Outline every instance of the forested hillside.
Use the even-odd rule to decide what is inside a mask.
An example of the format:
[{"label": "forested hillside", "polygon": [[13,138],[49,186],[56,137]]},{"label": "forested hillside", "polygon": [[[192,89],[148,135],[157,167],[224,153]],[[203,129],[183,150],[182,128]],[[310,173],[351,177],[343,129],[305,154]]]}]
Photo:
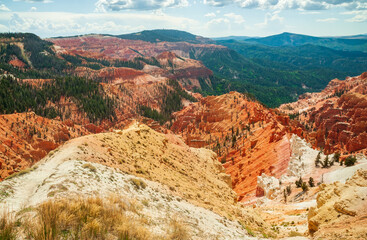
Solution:
[{"label": "forested hillside", "polygon": [[22,83],[10,76],[0,78],[0,108],[1,114],[8,114],[18,112],[34,111],[38,115],[50,118],[54,118],[58,116],[63,117],[62,109],[57,107],[58,103],[62,97],[70,97],[79,107],[82,111],[86,113],[89,119],[94,122],[104,119],[108,119],[112,120],[115,116],[113,100],[104,93],[98,83],[83,78],[75,77],[68,77],[58,78],[48,83],[44,83],[41,88],[38,88],[26,83]]}]

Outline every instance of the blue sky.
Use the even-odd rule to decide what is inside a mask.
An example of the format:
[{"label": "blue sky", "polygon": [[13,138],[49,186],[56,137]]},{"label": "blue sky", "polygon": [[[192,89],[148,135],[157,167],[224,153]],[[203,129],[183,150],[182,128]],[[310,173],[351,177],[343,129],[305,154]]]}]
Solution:
[{"label": "blue sky", "polygon": [[135,32],[147,29],[176,29],[207,37],[214,37],[234,35],[239,36],[264,36],[276,34],[283,32],[290,32],[318,36],[333,36],[367,34],[367,0],[88,0],[0,0],[0,32],[31,32],[43,37],[66,36],[93,33],[121,34]]}]

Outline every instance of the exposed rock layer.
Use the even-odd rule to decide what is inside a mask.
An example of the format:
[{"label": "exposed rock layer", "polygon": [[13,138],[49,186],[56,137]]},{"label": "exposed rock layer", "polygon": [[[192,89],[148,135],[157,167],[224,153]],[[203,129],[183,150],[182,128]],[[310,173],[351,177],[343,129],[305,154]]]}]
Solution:
[{"label": "exposed rock layer", "polygon": [[321,93],[309,93],[302,96],[296,103],[284,104],[278,108],[285,113],[298,115],[298,120],[309,130],[308,139],[315,147],[324,149],[324,152],[329,154],[333,152],[340,151],[346,154],[353,152],[361,152],[366,153],[367,143],[367,72],[360,76],[347,78],[346,80],[342,81],[336,79],[331,81],[327,87]]},{"label": "exposed rock layer", "polygon": [[367,235],[367,170],[358,170],[355,175],[344,184],[337,182],[327,185],[324,184],[320,186],[321,190],[317,197],[317,208],[311,208],[308,217],[309,228],[310,232],[314,234],[317,239],[321,238],[326,239],[365,239]]},{"label": "exposed rock layer", "polygon": [[243,95],[235,92],[219,96],[212,96],[203,98],[197,103],[193,103],[175,114],[171,130],[182,135],[189,146],[200,147],[207,147],[217,152],[226,170],[232,177],[232,186],[239,196],[239,200],[247,199],[255,196],[257,181],[257,177],[264,173],[271,176],[279,177],[286,172],[291,153],[290,149],[289,132],[296,132],[303,133],[296,127],[292,127],[287,116],[279,115],[274,111],[267,109],[259,103],[250,100]]}]

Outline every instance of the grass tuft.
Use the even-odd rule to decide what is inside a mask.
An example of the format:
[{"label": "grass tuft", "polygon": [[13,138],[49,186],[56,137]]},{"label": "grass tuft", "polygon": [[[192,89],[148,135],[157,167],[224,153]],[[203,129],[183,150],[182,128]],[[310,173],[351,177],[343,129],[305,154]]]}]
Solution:
[{"label": "grass tuft", "polygon": [[53,200],[43,203],[36,208],[36,216],[25,223],[25,229],[28,239],[40,240],[57,239],[105,239],[112,236],[118,239],[127,239],[146,240],[154,238],[147,229],[143,227],[138,216],[134,216],[130,214],[126,214],[127,205],[125,201],[116,197],[104,199],[97,197],[91,198],[63,199]]},{"label": "grass tuft", "polygon": [[188,233],[187,227],[180,221],[176,219],[172,219],[170,223],[170,230],[169,239],[172,240],[188,240],[190,239],[190,235]]},{"label": "grass tuft", "polygon": [[5,212],[0,215],[0,239],[3,240],[15,240],[16,238],[17,233],[16,224],[11,214]]},{"label": "grass tuft", "polygon": [[139,179],[133,178],[131,178],[130,181],[134,186],[137,189],[145,189],[147,185],[146,184],[145,182]]},{"label": "grass tuft", "polygon": [[38,166],[33,166],[33,167],[25,169],[21,171],[14,173],[11,175],[5,178],[5,180],[11,179],[18,176],[21,176],[33,171],[34,170],[38,168]]},{"label": "grass tuft", "polygon": [[88,169],[92,172],[96,172],[97,170],[97,168],[91,164],[90,163],[86,163],[82,165],[82,167]]}]

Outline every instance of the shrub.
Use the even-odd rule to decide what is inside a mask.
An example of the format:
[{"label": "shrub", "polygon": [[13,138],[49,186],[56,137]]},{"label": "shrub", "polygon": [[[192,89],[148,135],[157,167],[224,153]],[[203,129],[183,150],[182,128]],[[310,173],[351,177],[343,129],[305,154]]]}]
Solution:
[{"label": "shrub", "polygon": [[306,182],[303,182],[301,187],[303,192],[307,192],[309,190],[308,186]]},{"label": "shrub", "polygon": [[189,240],[190,238],[188,231],[185,225],[181,222],[176,219],[172,219],[170,224],[171,228],[171,232],[169,236],[169,239],[176,240]]},{"label": "shrub", "polygon": [[88,169],[93,172],[96,172],[97,171],[96,167],[89,163],[86,163],[82,165],[82,167]]},{"label": "shrub", "polygon": [[348,166],[353,166],[356,162],[357,160],[355,156],[352,155],[348,156],[345,160],[345,165]]},{"label": "shrub", "polygon": [[145,189],[147,185],[146,184],[145,182],[139,179],[133,178],[131,178],[130,181],[134,186],[137,189]]}]

